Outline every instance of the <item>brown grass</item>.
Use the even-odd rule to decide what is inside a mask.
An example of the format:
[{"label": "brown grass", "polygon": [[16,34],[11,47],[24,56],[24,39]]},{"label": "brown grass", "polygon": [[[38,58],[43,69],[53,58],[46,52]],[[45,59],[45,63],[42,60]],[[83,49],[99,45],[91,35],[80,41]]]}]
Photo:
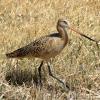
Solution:
[{"label": "brown grass", "polygon": [[[36,70],[39,65],[41,60],[37,59],[30,60],[26,59],[22,59],[21,61],[13,60],[6,59],[4,54],[27,44],[37,38],[43,35],[48,34],[51,32],[56,32],[56,23],[59,18],[64,18],[69,20],[70,24],[77,28],[82,32],[91,37],[99,41],[100,36],[99,32],[100,32],[100,0],[1,0],[0,3],[0,100],[99,100],[100,98],[100,56],[99,51],[96,45],[92,42],[75,34],[68,30],[69,40],[68,44],[61,54],[52,61],[53,66],[53,73],[57,75],[62,80],[69,83],[70,87],[74,88],[74,91],[70,91],[70,93],[64,93],[61,85],[55,80],[48,76],[47,72],[46,65],[44,65],[43,70],[43,88],[40,90],[39,86],[35,86],[34,82],[30,85],[33,79],[36,83],[38,81],[37,74],[35,75]],[[18,85],[19,80],[21,82],[21,86]],[[17,83],[16,87],[13,83]],[[10,84],[6,81],[9,80]],[[28,82],[28,85],[24,84]],[[34,79],[35,76],[35,81]]]}]

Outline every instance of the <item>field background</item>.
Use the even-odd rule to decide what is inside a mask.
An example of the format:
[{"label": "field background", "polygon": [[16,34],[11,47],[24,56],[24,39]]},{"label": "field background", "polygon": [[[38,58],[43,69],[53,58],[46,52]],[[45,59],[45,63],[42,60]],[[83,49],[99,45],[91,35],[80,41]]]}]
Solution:
[{"label": "field background", "polygon": [[[44,65],[43,70],[43,87],[40,91],[39,84],[36,88],[37,80],[38,80],[37,69],[41,61],[40,59],[30,59],[32,60],[27,59],[17,60],[8,59],[5,57],[5,53],[10,52],[29,43],[39,37],[56,31],[56,24],[58,19],[61,18],[67,19],[71,25],[85,34],[96,40],[100,40],[100,0],[0,0],[0,100],[100,100],[100,49],[97,48],[96,44],[80,36],[69,30],[68,29],[69,42],[63,52],[54,59],[52,59],[53,69],[53,73],[56,75],[66,83],[67,82],[73,90],[68,93],[65,93],[62,88],[62,85],[55,80],[48,76],[47,72],[46,65]],[[32,85],[31,83],[32,79],[34,81]],[[22,84],[23,81],[23,85],[20,86],[19,84]],[[7,80],[10,80],[8,84]],[[13,84],[17,83],[17,85]]]}]

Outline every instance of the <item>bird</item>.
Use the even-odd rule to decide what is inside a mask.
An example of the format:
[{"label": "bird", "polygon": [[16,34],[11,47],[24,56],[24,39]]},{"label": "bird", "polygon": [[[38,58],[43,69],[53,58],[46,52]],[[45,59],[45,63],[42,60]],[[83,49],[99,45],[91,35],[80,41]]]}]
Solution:
[{"label": "bird", "polygon": [[[49,34],[44,36],[42,36],[39,38],[35,40],[27,45],[20,48],[12,52],[8,53],[6,53],[7,58],[32,58],[34,57],[42,59],[40,66],[38,68],[39,75],[40,81],[41,84],[41,69],[44,63],[44,61],[46,61],[48,68],[49,75],[58,81],[62,84],[65,90],[70,89],[69,85],[66,84],[61,80],[57,77],[53,75],[52,71],[51,70],[51,66],[50,59],[55,57],[64,49],[68,42],[68,36],[67,29],[70,29],[77,33],[78,33],[83,36],[89,39],[89,38],[89,37],[86,36],[81,33],[70,27],[67,20],[63,19],[58,19],[57,23],[56,28],[58,32]],[[90,41],[91,40],[93,41],[95,40],[92,40],[90,37]]]}]

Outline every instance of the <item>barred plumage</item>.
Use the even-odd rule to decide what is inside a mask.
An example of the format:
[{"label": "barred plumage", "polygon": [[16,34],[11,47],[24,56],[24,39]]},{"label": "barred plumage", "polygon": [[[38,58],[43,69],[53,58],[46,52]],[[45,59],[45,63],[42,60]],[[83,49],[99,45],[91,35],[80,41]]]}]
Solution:
[{"label": "barred plumage", "polygon": [[56,55],[60,53],[67,43],[68,41],[68,36],[65,28],[67,27],[67,23],[63,20],[58,20],[57,27],[57,29],[59,33],[54,33],[49,35],[43,36],[31,43],[21,48],[19,48],[19,49],[5,55],[9,58],[14,58],[18,57],[16,58],[25,57],[36,57],[41,58],[47,60],[45,59],[50,59],[51,57],[55,57]]}]

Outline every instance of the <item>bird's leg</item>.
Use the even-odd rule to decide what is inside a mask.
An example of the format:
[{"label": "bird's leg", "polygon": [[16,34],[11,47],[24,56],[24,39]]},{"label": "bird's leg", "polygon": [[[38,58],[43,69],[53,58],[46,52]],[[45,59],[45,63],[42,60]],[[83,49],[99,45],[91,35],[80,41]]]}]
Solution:
[{"label": "bird's leg", "polygon": [[42,61],[38,69],[39,75],[39,82],[42,87],[41,75],[41,68],[43,64],[43,61]]},{"label": "bird's leg", "polygon": [[50,66],[50,63],[48,63],[48,67],[49,75],[53,77],[55,79],[61,83],[62,83],[63,86],[65,91],[71,90],[69,89],[71,88],[67,85],[61,80],[52,74]]}]

